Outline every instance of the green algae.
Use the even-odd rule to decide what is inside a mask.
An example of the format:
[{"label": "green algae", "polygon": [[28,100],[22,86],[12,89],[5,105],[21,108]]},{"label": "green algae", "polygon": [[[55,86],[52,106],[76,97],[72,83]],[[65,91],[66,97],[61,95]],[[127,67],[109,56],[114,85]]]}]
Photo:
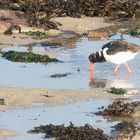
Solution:
[{"label": "green algae", "polygon": [[46,33],[44,32],[39,31],[35,31],[35,32],[30,31],[25,34],[29,36],[41,37],[45,37],[46,35]]},{"label": "green algae", "polygon": [[140,34],[140,29],[138,28],[136,28],[130,31],[130,35],[135,36],[139,36]]},{"label": "green algae", "polygon": [[110,90],[106,91],[113,94],[120,95],[127,93],[127,90],[122,88],[119,88],[111,87]]},{"label": "green algae", "polygon": [[54,62],[58,62],[58,60],[54,58],[51,58],[47,55],[43,55],[37,54],[30,52],[21,52],[13,51],[3,52],[2,50],[1,55],[1,56],[7,59],[8,60],[15,62],[23,62],[27,63],[29,62],[33,62],[37,63],[38,62],[43,63]]}]

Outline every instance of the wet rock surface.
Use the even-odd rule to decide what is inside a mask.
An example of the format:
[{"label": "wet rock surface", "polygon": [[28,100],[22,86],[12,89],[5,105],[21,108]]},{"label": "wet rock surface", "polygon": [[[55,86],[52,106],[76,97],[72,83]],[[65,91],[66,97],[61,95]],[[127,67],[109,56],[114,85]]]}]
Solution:
[{"label": "wet rock surface", "polygon": [[94,114],[99,115],[107,116],[118,117],[125,117],[129,118],[134,116],[133,115],[135,114],[135,108],[139,106],[140,106],[140,102],[131,102],[131,103],[121,100],[114,100],[112,104],[108,105],[109,106],[102,111],[97,112]]},{"label": "wet rock surface", "polygon": [[73,73],[65,73],[61,74],[56,74],[49,76],[52,78],[60,78],[65,77],[72,74]]},{"label": "wet rock surface", "polygon": [[[8,30],[9,30],[11,34],[12,32],[12,31],[16,29],[17,31],[18,33],[18,31],[21,32],[21,26],[25,27],[26,26],[27,28],[28,24],[27,21],[24,17],[24,15],[23,17],[24,13],[19,11],[5,10],[1,10],[0,8],[0,33],[3,33]],[[20,16],[18,15],[19,13],[20,15]]]},{"label": "wet rock surface", "polygon": [[95,129],[91,126],[89,124],[85,124],[85,126],[77,127],[75,126],[71,123],[70,125],[66,127],[63,125],[51,125],[53,124],[47,125],[41,125],[40,127],[36,127],[33,129],[27,132],[30,133],[45,133],[45,138],[51,138],[55,137],[58,140],[95,140],[93,139],[100,140],[108,140],[108,136],[102,132],[104,131],[100,129],[99,128]]},{"label": "wet rock surface", "polygon": [[18,33],[21,33],[21,27],[16,25],[12,25],[3,33],[6,35],[14,34],[12,33],[14,32],[12,31],[17,30]]},{"label": "wet rock surface", "polygon": [[4,105],[4,99],[2,97],[0,100],[0,105]]},{"label": "wet rock surface", "polygon": [[111,140],[116,139],[118,140],[119,138],[121,140],[128,139],[128,140],[132,139],[135,135],[138,129],[139,131],[140,129],[138,126],[137,127],[135,123],[131,122],[124,121],[117,124],[118,125],[113,126],[113,130],[111,130],[111,138],[109,139],[113,139]]}]

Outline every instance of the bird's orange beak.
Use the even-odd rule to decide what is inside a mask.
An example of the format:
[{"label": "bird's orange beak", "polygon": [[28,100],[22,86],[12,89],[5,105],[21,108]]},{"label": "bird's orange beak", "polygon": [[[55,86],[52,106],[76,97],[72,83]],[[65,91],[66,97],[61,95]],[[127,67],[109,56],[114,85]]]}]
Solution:
[{"label": "bird's orange beak", "polygon": [[93,80],[93,72],[94,64],[92,63],[90,63],[89,67],[90,79],[91,80]]},{"label": "bird's orange beak", "polygon": [[94,65],[93,63],[90,63],[89,70],[92,71],[93,71]]}]

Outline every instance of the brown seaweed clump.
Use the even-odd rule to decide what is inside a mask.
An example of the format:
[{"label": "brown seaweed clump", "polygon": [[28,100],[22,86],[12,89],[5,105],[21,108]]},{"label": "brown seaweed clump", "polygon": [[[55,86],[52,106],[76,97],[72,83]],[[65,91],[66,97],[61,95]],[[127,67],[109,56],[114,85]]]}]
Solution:
[{"label": "brown seaweed clump", "polygon": [[138,127],[132,122],[130,122],[124,121],[119,123],[116,125],[112,127],[115,129],[111,130],[111,135],[112,139],[117,139],[118,140],[119,139],[124,140],[125,139],[129,139],[129,140],[133,138],[135,135],[138,129]]},{"label": "brown seaweed clump", "polygon": [[104,131],[100,129],[99,128],[95,129],[91,126],[89,124],[85,124],[85,126],[78,127],[74,126],[71,122],[70,125],[66,127],[63,125],[51,125],[53,124],[47,125],[42,126],[44,125],[42,125],[38,127],[36,127],[33,129],[27,132],[32,133],[45,133],[45,138],[50,138],[54,137],[58,140],[108,140],[108,136],[102,132]]},{"label": "brown seaweed clump", "polygon": [[[25,18],[29,25],[29,26],[40,27],[44,28],[45,30],[52,29],[58,29],[58,27],[62,24],[49,20],[53,17],[65,17],[67,16],[79,18],[84,16],[95,17],[101,17],[110,16],[114,18],[126,18],[139,17],[140,13],[140,1],[138,0],[88,0],[0,0],[0,9],[10,9],[10,10],[23,12],[23,16],[21,17]],[[21,16],[21,13],[17,13],[18,16]],[[4,20],[8,20],[3,18],[2,18]]]},{"label": "brown seaweed clump", "polygon": [[131,103],[123,101],[124,100],[117,100],[113,101],[113,103],[107,107],[107,108],[102,111],[100,111],[94,114],[106,116],[119,117],[132,117],[135,112],[135,109],[139,104],[140,106],[140,102],[131,102]]},{"label": "brown seaweed clump", "polygon": [[0,0],[0,8],[6,8],[14,10],[19,10],[23,11],[27,14],[38,15],[36,14],[44,15],[44,13],[48,16],[46,17],[55,16],[65,16],[80,17],[81,15],[92,16],[114,16],[116,15],[120,17],[133,17],[139,8],[140,6],[139,0],[94,0],[25,0]]}]

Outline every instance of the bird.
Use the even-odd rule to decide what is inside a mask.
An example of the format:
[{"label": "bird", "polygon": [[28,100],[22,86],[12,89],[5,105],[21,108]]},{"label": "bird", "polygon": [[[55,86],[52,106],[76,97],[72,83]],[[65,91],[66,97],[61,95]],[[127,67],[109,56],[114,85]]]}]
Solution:
[{"label": "bird", "polygon": [[118,39],[120,40],[117,40],[109,42],[102,46],[101,50],[94,52],[91,54],[90,54],[88,58],[89,58],[90,64],[90,71],[93,71],[94,65],[94,63],[101,62],[110,62],[114,64],[116,64],[116,66],[114,70],[115,74],[119,69],[121,64],[124,64],[128,73],[131,73],[132,71],[127,62],[130,60],[134,59],[136,55],[137,55],[140,50],[140,46],[132,43],[126,42],[122,40]]}]

